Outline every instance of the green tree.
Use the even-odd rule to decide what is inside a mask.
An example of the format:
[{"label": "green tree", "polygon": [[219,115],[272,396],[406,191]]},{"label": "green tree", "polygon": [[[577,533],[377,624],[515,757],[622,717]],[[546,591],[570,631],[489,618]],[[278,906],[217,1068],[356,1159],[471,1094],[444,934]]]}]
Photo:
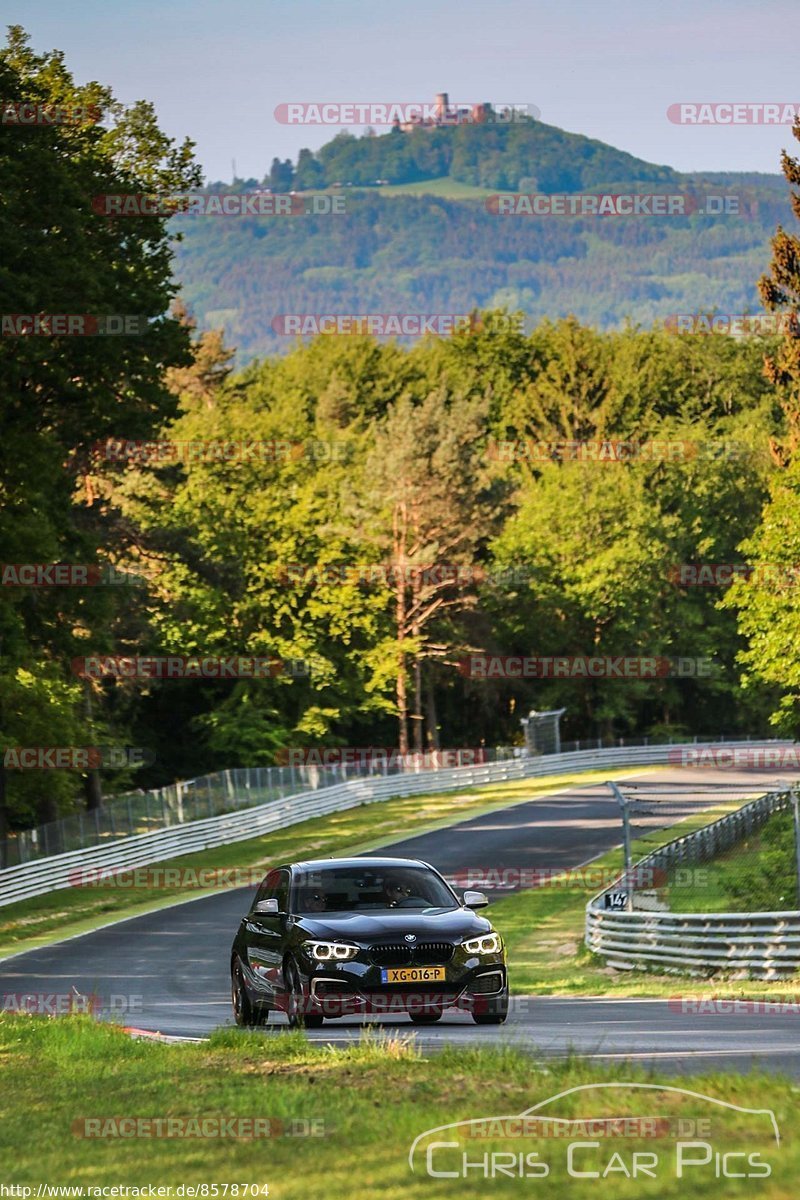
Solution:
[{"label": "green tree", "polygon": [[[125,112],[108,89],[97,83],[76,86],[60,53],[35,54],[24,31],[14,26],[0,55],[0,92],[6,101],[99,109],[101,121],[44,126],[4,125],[0,156],[4,195],[0,210],[0,289],[6,314],[133,314],[144,323],[140,336],[77,337],[36,335],[0,338],[0,558],[9,563],[66,562],[107,565],[116,559],[111,516],[92,484],[93,445],[123,428],[128,437],[146,437],[175,407],[164,381],[165,368],[188,360],[188,338],[178,322],[166,314],[176,287],[170,276],[170,247],[166,220],[155,215],[132,220],[102,215],[94,196],[182,189],[200,182],[190,143],[177,146],[159,131],[151,106],[140,102]],[[72,657],[107,646],[126,603],[122,588],[26,589],[0,589],[0,725],[6,745],[26,745],[43,731],[45,712],[51,733],[85,744],[107,726],[101,706],[88,716],[85,693],[69,670]],[[6,824],[52,819],[85,790],[91,804],[99,801],[98,779],[80,780],[39,774],[35,781],[6,778]]]}]

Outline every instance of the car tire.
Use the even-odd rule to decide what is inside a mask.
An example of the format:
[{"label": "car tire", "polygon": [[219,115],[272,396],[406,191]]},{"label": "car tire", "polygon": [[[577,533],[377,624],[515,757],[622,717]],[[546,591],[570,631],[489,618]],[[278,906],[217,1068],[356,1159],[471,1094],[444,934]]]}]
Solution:
[{"label": "car tire", "polygon": [[253,1024],[254,1016],[254,1010],[248,995],[240,962],[237,958],[232,965],[231,974],[231,996],[234,1019],[237,1025],[241,1027],[248,1027]]},{"label": "car tire", "polygon": [[433,1024],[439,1021],[443,1015],[442,1010],[434,1010],[423,1012],[409,1012],[409,1017],[414,1024],[423,1025]]},{"label": "car tire", "polygon": [[508,1015],[509,999],[508,988],[491,1000],[491,1011],[479,1014],[473,1012],[473,1019],[476,1024],[483,1025],[496,1025],[503,1024],[506,1020]]},{"label": "car tire", "polygon": [[262,1026],[267,1023],[269,1015],[269,1008],[262,1003],[255,1004],[251,1001],[247,992],[241,963],[237,957],[232,967],[231,982],[232,1005],[236,1024],[242,1027],[251,1027]]},{"label": "car tire", "polygon": [[293,961],[289,960],[284,969],[284,976],[288,995],[287,1014],[290,1028],[297,1029],[317,1029],[322,1027],[324,1019],[323,1014],[303,1012],[303,995],[299,972]]}]

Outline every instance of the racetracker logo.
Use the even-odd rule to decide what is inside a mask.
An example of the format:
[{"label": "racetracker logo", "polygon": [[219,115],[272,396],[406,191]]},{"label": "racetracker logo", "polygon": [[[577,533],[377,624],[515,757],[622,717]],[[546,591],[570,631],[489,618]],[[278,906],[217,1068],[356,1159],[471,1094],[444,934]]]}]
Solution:
[{"label": "racetracker logo", "polygon": [[683,563],[670,568],[667,573],[668,582],[680,587],[724,587],[730,585],[737,580],[747,580],[758,586],[782,588],[797,586],[800,581],[800,564],[791,564],[701,563]]},{"label": "racetracker logo", "polygon": [[375,337],[419,337],[427,334],[446,335],[471,329],[472,323],[471,314],[372,313],[356,315],[340,314],[279,314],[273,317],[270,328],[280,336],[352,335],[367,335]]},{"label": "racetracker logo", "polygon": [[308,439],[304,441],[292,441],[281,439],[234,441],[207,439],[188,442],[131,440],[119,438],[109,438],[102,442],[95,443],[91,450],[95,457],[110,462],[145,465],[157,465],[167,463],[274,462],[290,462],[306,458],[321,461],[343,461],[350,455],[349,447],[344,443],[319,439]]},{"label": "racetracker logo", "polygon": [[281,565],[278,569],[278,581],[284,585],[333,585],[348,586],[381,584],[394,587],[399,584],[424,588],[440,588],[450,586],[468,586],[485,583],[501,585],[529,581],[533,575],[532,567],[523,565],[516,567],[485,567],[479,564],[322,564],[306,565],[296,563]]},{"label": "racetracker logo", "polygon": [[665,887],[668,881],[668,874],[664,869],[644,866],[636,866],[621,876],[618,869],[595,867],[568,869],[503,867],[495,865],[465,867],[446,877],[453,887],[462,889],[475,888],[486,891],[509,891],[524,890],[542,887],[593,892],[601,891],[615,884],[625,885],[638,890]]},{"label": "racetracker logo", "polygon": [[664,326],[668,333],[683,334],[707,334],[719,333],[739,337],[748,336],[772,336],[789,335],[796,336],[800,331],[797,315],[789,313],[733,314],[723,313],[690,313],[686,314],[671,314],[664,318]]},{"label": "racetracker logo", "polygon": [[690,194],[632,193],[622,194],[600,193],[579,193],[557,194],[540,193],[516,194],[496,194],[487,198],[484,207],[492,215],[511,216],[685,216],[701,210],[698,199]]},{"label": "racetracker logo", "polygon": [[44,336],[50,337],[71,336],[138,336],[144,334],[149,326],[148,318],[140,314],[108,314],[100,315],[78,314],[0,314],[0,336],[9,337]]},{"label": "racetracker logo", "polygon": [[464,124],[504,124],[533,119],[541,120],[541,113],[537,106],[529,103],[450,103],[445,93],[434,101],[420,102],[397,101],[355,102],[283,102],[274,109],[275,122],[288,125],[343,126],[392,126],[396,124],[402,127],[427,126],[452,126]]},{"label": "racetracker logo", "polygon": [[281,765],[296,766],[312,766],[324,768],[352,765],[385,768],[439,769],[473,765],[487,761],[485,748],[442,750],[414,753],[401,753],[398,749],[386,747],[331,747],[326,748],[283,748],[276,753],[276,762]]},{"label": "racetracker logo", "polygon": [[800,1015],[800,998],[796,995],[788,995],[773,998],[755,999],[728,998],[713,996],[676,996],[669,999],[668,1006],[671,1011],[686,1015],[711,1016],[737,1016],[746,1015],[762,1017],[789,1015],[794,1016]]},{"label": "racetracker logo", "polygon": [[71,587],[142,584],[146,582],[143,576],[116,568],[111,564],[100,566],[91,564],[47,563],[29,563],[25,564],[0,564],[0,587],[22,587],[43,588],[52,587]]},{"label": "racetracker logo", "polygon": [[[74,887],[112,888],[122,890],[217,890],[231,888],[256,887],[263,882],[265,872],[263,868],[186,868],[153,866],[137,868],[95,867],[77,868],[69,873],[69,886]],[[314,885],[319,887],[319,882],[315,880]]]},{"label": "racetracker logo", "polygon": [[0,993],[0,1013],[12,1014],[58,1016],[72,1014],[109,1015],[113,1016],[131,1013],[141,1013],[143,1008],[143,994],[112,994],[106,997],[92,993],[83,994],[74,989],[64,993]]},{"label": "racetracker logo", "polygon": [[96,655],[72,659],[72,673],[80,678],[104,679],[108,678],[172,680],[191,679],[214,680],[237,679],[261,679],[284,675],[300,678],[309,674],[308,664],[304,660],[243,656],[218,657],[214,656],[104,656]]},{"label": "racetracker logo", "polygon": [[668,762],[683,766],[736,770],[742,769],[789,770],[797,771],[800,766],[800,747],[792,746],[723,746],[699,747],[669,750]]},{"label": "racetracker logo", "polygon": [[31,746],[6,748],[3,752],[3,766],[7,769],[30,770],[58,770],[67,769],[83,771],[98,769],[118,769],[151,765],[155,762],[155,754],[146,748],[136,747],[76,747]]},{"label": "racetracker logo", "polygon": [[195,1117],[161,1116],[103,1116],[77,1117],[71,1125],[73,1136],[81,1138],[120,1140],[148,1139],[231,1140],[271,1140],[282,1137],[325,1137],[325,1121],[321,1118],[297,1118],[288,1120],[261,1116],[255,1117],[223,1116],[215,1115]]},{"label": "racetracker logo", "polygon": [[670,105],[667,110],[667,118],[671,123],[686,125],[792,125],[800,112],[800,105],[794,103],[732,102],[714,103],[698,103],[678,102]]},{"label": "racetracker logo", "polygon": [[697,453],[697,447],[694,443],[683,441],[590,440],[537,441],[533,439],[519,439],[511,441],[490,440],[487,446],[487,456],[490,460],[505,461],[536,461],[540,462],[573,461],[613,464],[632,461],[660,462],[681,461],[695,457]]},{"label": "racetracker logo", "polygon": [[544,656],[492,655],[476,654],[461,660],[457,667],[461,674],[472,679],[527,679],[532,678],[558,680],[599,679],[634,681],[662,678],[708,678],[713,674],[714,661],[710,659],[690,657],[642,656]]},{"label": "racetracker logo", "polygon": [[319,215],[340,215],[347,211],[345,195],[339,194],[316,193],[312,195],[276,193],[262,191],[242,193],[196,193],[172,196],[162,196],[146,194],[101,194],[92,198],[92,209],[97,215],[112,217],[172,216],[178,214],[193,216],[240,217]]},{"label": "racetracker logo", "polygon": [[15,127],[79,126],[98,123],[102,118],[102,112],[98,105],[63,105],[5,100],[0,102],[0,125]]}]

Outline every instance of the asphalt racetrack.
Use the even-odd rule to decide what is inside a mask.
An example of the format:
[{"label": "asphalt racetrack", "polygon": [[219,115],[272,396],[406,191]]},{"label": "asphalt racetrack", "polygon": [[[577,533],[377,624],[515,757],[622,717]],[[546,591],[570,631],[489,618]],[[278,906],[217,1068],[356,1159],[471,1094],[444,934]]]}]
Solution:
[{"label": "asphalt racetrack", "polygon": [[[203,897],[0,961],[0,994],[7,996],[77,993],[98,996],[104,1005],[117,996],[125,1025],[180,1038],[202,1038],[217,1027],[232,1024],[229,991],[229,949],[239,921],[249,904],[250,889],[237,889]],[[468,1014],[446,1014],[436,1026],[417,1029],[406,1017],[369,1019],[415,1038],[428,1050],[444,1043],[509,1042],[526,1046],[545,1056],[562,1056],[572,1051],[601,1059],[651,1064],[666,1070],[746,1069],[753,1061],[800,1077],[800,1016],[773,1009],[757,1012],[700,1014],[683,1011],[675,1001],[550,997],[515,997],[506,1025],[477,1027]],[[586,783],[381,848],[377,853],[423,858],[449,876],[465,870],[500,871],[512,882],[518,871],[563,869],[581,865],[621,842],[619,807],[602,784]],[[697,807],[707,783],[742,784],[742,795],[764,791],[782,776],[776,773],[660,768],[628,779],[651,783],[697,783],[699,791],[681,788],[683,803],[676,803],[677,792],[670,793],[668,822]],[[308,1037],[338,1046],[358,1037],[366,1022],[355,1017],[330,1021]],[[272,1014],[263,1036],[280,1036],[284,1014]],[[646,822],[655,828],[666,823],[653,804]]]}]

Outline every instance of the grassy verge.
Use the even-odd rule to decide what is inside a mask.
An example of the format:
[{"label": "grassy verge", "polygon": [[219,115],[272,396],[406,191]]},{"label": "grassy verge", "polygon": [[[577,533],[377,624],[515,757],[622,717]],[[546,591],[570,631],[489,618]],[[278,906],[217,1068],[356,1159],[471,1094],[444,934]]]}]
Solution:
[{"label": "grassy verge", "polygon": [[[353,1196],[398,1200],[531,1195],[587,1200],[604,1187],[608,1198],[684,1197],[688,1185],[695,1197],[746,1196],[778,1200],[795,1196],[800,1170],[800,1140],[795,1123],[797,1086],[776,1075],[709,1074],[683,1083],[702,1099],[677,1091],[683,1081],[645,1073],[639,1068],[591,1065],[578,1059],[544,1062],[508,1048],[448,1048],[427,1061],[406,1043],[368,1037],[346,1050],[331,1050],[291,1033],[272,1038],[230,1030],[201,1045],[167,1045],[133,1041],[117,1029],[78,1018],[1,1017],[0,1054],[4,1084],[0,1096],[0,1183],[37,1186],[125,1187],[244,1184],[267,1187],[271,1200],[351,1200]],[[588,1140],[585,1129],[566,1136],[540,1137],[541,1124],[521,1136],[470,1137],[439,1133],[438,1140],[459,1141],[455,1149],[435,1151],[434,1170],[462,1169],[464,1150],[470,1163],[482,1163],[484,1155],[531,1155],[548,1166],[548,1179],[468,1169],[467,1178],[431,1178],[425,1170],[425,1140],[411,1172],[408,1159],[411,1144],[425,1131],[455,1122],[516,1114],[576,1087],[545,1109],[549,1115],[569,1119],[631,1116],[652,1124],[635,1126],[633,1136],[589,1137],[594,1146],[578,1150],[573,1170],[601,1172],[600,1179],[567,1174],[568,1142]],[[150,1136],[111,1136],[105,1118],[204,1119],[270,1118],[276,1122],[269,1140],[230,1137],[193,1136],[154,1136],[159,1127],[151,1122]],[[677,1178],[677,1121],[708,1123],[703,1136],[716,1152],[754,1154],[771,1168],[769,1178],[720,1179],[715,1158]],[[770,1119],[714,1105],[708,1097],[744,1108],[772,1110],[782,1138],[778,1147]],[[652,1175],[629,1179],[634,1151],[648,1155]],[[670,1089],[633,1089],[636,1083],[668,1084]],[[750,1166],[741,1156],[729,1168],[744,1173]],[[660,1137],[642,1136],[660,1118]],[[613,1089],[592,1086],[617,1082]]]},{"label": "grassy verge", "polygon": [[[602,887],[606,875],[598,886],[567,880],[562,888],[555,879],[552,886],[522,891],[498,902],[491,909],[492,919],[507,942],[512,990],[520,994],[600,995],[658,998],[677,995],[694,996],[709,995],[709,980],[670,974],[616,970],[588,951],[584,944],[585,904]],[[727,979],[717,975],[712,988],[717,994],[724,980],[724,995],[752,998],[797,995],[797,983]],[[735,804],[693,814],[676,826],[656,834],[648,832],[646,843],[632,843],[634,861],[658,846],[708,823],[730,810]],[[591,864],[592,875],[603,869],[618,871],[623,867],[622,850],[613,850]],[[672,897],[675,909],[680,907],[677,888]]]},{"label": "grassy verge", "polygon": [[[247,870],[264,873],[268,867],[279,862],[363,851],[490,811],[551,793],[575,783],[590,783],[631,775],[631,768],[610,772],[606,770],[544,777],[451,792],[401,798],[366,805],[326,817],[315,819],[260,837],[156,864],[199,876],[200,872]],[[0,957],[92,930],[103,924],[163,907],[215,890],[207,887],[168,886],[169,876],[159,875],[152,885],[131,887],[123,876],[118,886],[109,881],[97,886],[68,888],[0,908]]]},{"label": "grassy verge", "polygon": [[798,903],[797,865],[792,813],[785,811],[772,815],[760,829],[732,848],[701,867],[697,886],[691,889],[669,888],[669,898],[672,909],[696,912],[750,912],[795,909]]}]

